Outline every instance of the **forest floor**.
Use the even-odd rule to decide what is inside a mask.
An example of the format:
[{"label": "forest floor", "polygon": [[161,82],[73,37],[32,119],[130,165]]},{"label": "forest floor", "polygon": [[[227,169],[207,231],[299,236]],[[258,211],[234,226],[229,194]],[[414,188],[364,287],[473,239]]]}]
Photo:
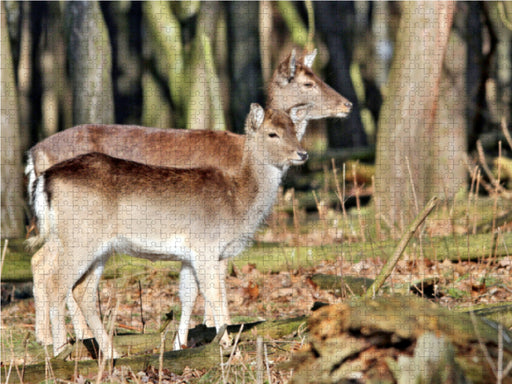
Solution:
[{"label": "forest floor", "polygon": [[[398,241],[391,239],[391,234],[377,236],[371,207],[350,210],[345,215],[339,207],[323,207],[317,200],[319,213],[287,209],[286,196],[277,205],[265,228],[257,233],[255,246],[230,263],[227,287],[231,319],[234,324],[263,320],[284,319],[311,315],[314,303],[342,303],[355,295],[350,286],[324,289],[314,277],[320,275],[353,276],[375,279]],[[428,299],[454,311],[459,311],[502,303],[512,304],[512,202],[494,198],[474,198],[466,196],[458,204],[440,206],[429,218],[418,236],[413,239],[388,280],[383,295],[411,293],[411,285],[415,285]],[[115,314],[115,333],[149,333],[158,331],[166,314],[172,310],[179,316],[178,281],[179,263],[153,263],[117,256],[111,260],[100,285],[99,304],[103,319],[111,319]],[[106,370],[102,377],[77,375],[70,380],[77,383],[96,382],[143,383],[216,383],[254,382],[289,383],[294,373],[285,363],[290,360],[294,352],[301,349],[307,340],[306,321],[304,326],[289,336],[278,339],[264,339],[265,349],[263,379],[258,378],[256,339],[240,343],[238,350],[231,358],[219,356],[219,364],[214,368],[200,369],[190,366],[178,375],[164,369],[159,377],[158,366],[137,372],[121,367]],[[17,384],[22,367],[40,361],[40,357],[31,356],[27,345],[34,344],[34,304],[29,283],[8,284],[3,274],[2,299],[7,298],[2,308],[2,375],[6,381]],[[202,323],[203,303],[200,297],[194,309],[192,327]],[[494,236],[490,227],[499,227],[500,231]],[[498,219],[509,217],[502,224]],[[7,264],[4,273],[11,273]],[[70,336],[73,328],[68,324]],[[196,346],[192,340],[188,347]]]}]

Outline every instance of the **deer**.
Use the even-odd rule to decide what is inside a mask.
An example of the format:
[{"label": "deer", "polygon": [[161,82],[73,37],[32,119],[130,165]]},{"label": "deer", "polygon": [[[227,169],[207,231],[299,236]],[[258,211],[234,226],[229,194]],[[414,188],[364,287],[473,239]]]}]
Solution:
[{"label": "deer", "polygon": [[[242,158],[245,136],[227,132],[197,130],[163,129],[135,126],[92,124],[86,124],[70,128],[51,136],[29,149],[26,171],[28,178],[28,197],[36,218],[39,218],[37,207],[34,205],[35,181],[40,174],[52,166],[61,162],[86,153],[97,152],[107,154],[113,157],[135,161],[143,164],[184,168],[207,166],[215,166],[228,172],[232,169],[236,169]],[[309,103],[311,107],[307,119],[319,119],[327,117],[345,118],[351,112],[352,104],[326,84],[311,70],[317,52],[316,50],[297,59],[294,49],[289,56],[279,64],[269,83],[267,104],[271,108],[286,110],[295,105]],[[46,271],[40,260],[43,254],[57,252],[49,246],[44,245],[32,259],[32,270],[34,278],[34,291],[36,314],[36,339],[46,345],[52,343],[46,294],[41,288],[44,284]],[[81,314],[79,307],[70,295],[68,306],[76,333],[82,338],[90,338],[91,334]],[[184,264],[180,273],[180,288],[181,296],[193,297],[197,289],[190,282],[194,281],[190,268]],[[305,132],[307,124],[297,131],[297,137],[300,142]],[[214,325],[211,316],[205,310],[205,322],[209,325]],[[29,243],[33,248],[38,244],[40,237],[31,238]],[[227,313],[227,298],[224,304]],[[225,264],[224,274],[227,268]]]},{"label": "deer", "polygon": [[[28,151],[26,173],[29,180],[28,186],[29,202],[33,201],[34,181],[40,174],[53,165],[82,154],[93,152],[104,153],[114,157],[130,160],[146,164],[185,168],[215,165],[220,168],[226,169],[238,165],[242,157],[245,136],[224,131],[189,130],[177,129],[162,129],[130,125],[102,124],[82,124],[55,134],[38,143]],[[328,117],[346,118],[352,109],[352,103],[321,80],[312,70],[312,65],[317,54],[316,50],[297,59],[295,49],[276,69],[269,83],[267,91],[267,108],[286,110],[294,106],[302,104],[312,104],[308,119],[320,119]],[[302,138],[305,132],[305,128],[297,134]],[[220,154],[218,148],[226,148]]]},{"label": "deer", "polygon": [[[253,102],[246,120],[243,153],[240,165],[228,171],[215,167],[178,168],[147,165],[95,152],[81,155],[54,165],[42,173],[35,181],[35,205],[39,211],[41,235],[50,252],[43,252],[42,259],[46,274],[45,285],[49,309],[54,355],[60,353],[67,342],[65,327],[65,301],[70,290],[104,356],[114,358],[121,356],[113,347],[96,309],[97,284],[109,257],[115,252],[152,260],[176,260],[189,266],[196,284],[213,316],[217,332],[226,322],[226,314],[221,297],[224,293],[221,286],[222,268],[221,260],[235,257],[249,244],[256,229],[271,209],[277,194],[284,168],[305,163],[308,157],[297,138],[297,131],[307,124],[306,116],[312,106],[304,105],[291,108],[289,114],[281,110],[261,107]],[[182,316],[178,329],[178,339],[187,340],[189,318]]]}]

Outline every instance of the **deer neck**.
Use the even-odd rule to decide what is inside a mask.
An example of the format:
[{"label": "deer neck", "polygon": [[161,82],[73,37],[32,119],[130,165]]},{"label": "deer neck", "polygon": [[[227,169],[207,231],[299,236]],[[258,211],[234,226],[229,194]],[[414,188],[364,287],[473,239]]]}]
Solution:
[{"label": "deer neck", "polygon": [[244,152],[238,179],[238,184],[241,190],[241,195],[247,198],[239,203],[245,204],[246,210],[246,220],[257,226],[261,221],[270,211],[274,203],[283,174],[284,168],[270,164],[252,148],[248,139],[244,148]]}]

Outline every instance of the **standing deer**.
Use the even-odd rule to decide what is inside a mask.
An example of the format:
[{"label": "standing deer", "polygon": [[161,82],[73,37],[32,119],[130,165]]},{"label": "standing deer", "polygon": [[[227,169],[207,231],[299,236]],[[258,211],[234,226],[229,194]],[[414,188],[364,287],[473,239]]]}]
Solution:
[{"label": "standing deer", "polygon": [[[246,123],[246,134],[242,158],[238,167],[226,171],[219,168],[205,167],[186,169],[152,166],[115,158],[99,153],[81,155],[53,166],[40,175],[35,182],[34,204],[38,212],[45,246],[57,253],[44,252],[41,256],[47,274],[45,284],[50,316],[54,356],[66,345],[65,316],[66,295],[71,291],[103,353],[108,357],[118,357],[106,332],[96,309],[95,295],[98,281],[107,260],[114,251],[152,260],[177,260],[190,267],[195,283],[205,298],[205,304],[212,312],[217,330],[226,323],[227,314],[223,305],[221,281],[222,273],[220,260],[236,256],[246,247],[263,218],[270,212],[280,184],[283,168],[304,163],[308,157],[298,141],[296,127],[305,126],[309,105],[292,107],[289,115],[280,110],[270,109],[265,110],[257,104],[252,104]],[[189,318],[181,317],[177,340],[187,340]]]},{"label": "standing deer", "polygon": [[[167,166],[179,168],[214,166],[227,172],[236,169],[242,160],[245,136],[227,132],[209,131],[196,131],[172,129],[160,129],[135,126],[109,125],[80,125],[51,136],[36,145],[29,151],[26,171],[29,180],[28,187],[29,200],[37,217],[40,221],[39,209],[34,203],[35,181],[39,175],[50,167],[61,162],[82,154],[93,152],[99,152],[115,157],[139,162],[150,165]],[[278,66],[268,86],[268,107],[287,110],[293,106],[307,103],[312,105],[307,119],[318,119],[331,116],[346,117],[350,112],[352,106],[350,102],[331,88],[315,75],[311,68],[316,55],[315,51],[301,58],[296,59],[294,51]],[[52,339],[50,329],[47,296],[43,289],[47,266],[43,265],[42,260],[47,260],[50,256],[42,257],[47,253],[54,254],[58,250],[54,247],[46,244],[32,257],[32,270],[34,278],[34,291],[36,314],[36,339],[46,345],[50,344]],[[92,337],[78,307],[70,294],[68,305],[77,336],[81,338]],[[188,265],[184,264],[180,273],[180,296],[189,298],[197,296],[197,287],[190,283],[195,280]],[[299,142],[304,135],[307,123],[296,131]],[[225,312],[228,313],[226,294],[223,295]],[[182,307],[193,309],[193,303]],[[37,238],[33,238],[32,244],[37,244]],[[226,279],[222,279],[222,287],[225,292],[224,283]],[[227,271],[224,265],[223,274]],[[213,325],[210,319],[207,324]]]}]

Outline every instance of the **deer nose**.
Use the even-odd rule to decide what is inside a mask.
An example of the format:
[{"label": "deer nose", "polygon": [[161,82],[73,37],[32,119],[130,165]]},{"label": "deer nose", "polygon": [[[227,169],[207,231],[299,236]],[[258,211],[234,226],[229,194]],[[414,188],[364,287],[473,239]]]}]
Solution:
[{"label": "deer nose", "polygon": [[344,102],[344,106],[345,106],[350,109],[351,109],[353,105],[350,101],[346,100],[348,101]]},{"label": "deer nose", "polygon": [[302,161],[306,161],[308,158],[308,153],[304,151],[298,151],[297,153],[299,157],[300,157]]}]

